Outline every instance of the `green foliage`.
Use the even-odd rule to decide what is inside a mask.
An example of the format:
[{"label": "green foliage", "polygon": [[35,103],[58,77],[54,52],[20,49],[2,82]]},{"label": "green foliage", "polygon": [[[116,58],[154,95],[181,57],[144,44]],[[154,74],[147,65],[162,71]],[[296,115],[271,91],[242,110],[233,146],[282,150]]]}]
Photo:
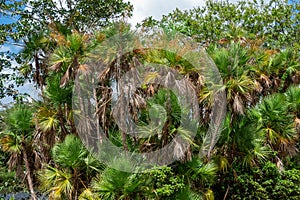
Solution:
[{"label": "green foliage", "polygon": [[287,0],[259,1],[238,1],[237,3],[233,3],[226,1],[216,1],[210,0],[205,2],[205,6],[196,8],[190,10],[184,11],[177,9],[167,15],[163,16],[162,20],[158,21],[153,20],[151,17],[143,21],[142,25],[146,28],[161,27],[170,30],[178,31],[186,35],[195,37],[200,42],[206,43],[209,42],[217,42],[222,39],[227,40],[234,40],[245,37],[247,35],[252,38],[266,38],[266,45],[273,47],[286,47],[290,46],[299,47],[299,17],[297,13],[299,10],[299,2],[295,1],[293,5],[289,4]]},{"label": "green foliage", "polygon": [[72,195],[72,191],[74,190],[72,175],[69,170],[59,170],[59,169],[48,166],[47,168],[42,170],[39,174],[40,185],[40,189],[44,192],[49,193],[49,196],[54,199],[63,199],[61,198],[67,199],[71,199]]},{"label": "green foliage", "polygon": [[33,124],[32,117],[33,117],[32,113],[33,113],[31,109],[30,109],[28,105],[21,104],[17,104],[11,109],[7,111],[7,116],[5,120],[5,123],[7,127],[6,130],[9,132],[11,132],[19,134],[25,134],[23,135],[30,133],[33,129]]},{"label": "green foliage", "polygon": [[261,170],[254,170],[250,173],[245,173],[238,176],[237,181],[233,186],[232,191],[232,196],[230,196],[230,199],[288,199],[299,199],[300,189],[299,185],[300,177],[300,171],[295,169],[279,172],[275,164],[268,162],[263,167]]},{"label": "green foliage", "polygon": [[[151,126],[152,124],[153,128],[160,129],[161,132],[165,122],[168,120],[170,123],[168,127],[168,132],[171,133],[173,129],[178,127],[180,124],[181,117],[182,113],[181,107],[179,104],[176,94],[170,90],[164,89],[159,89],[156,94],[147,101],[147,107],[142,111],[141,116],[141,120],[142,124],[145,123],[153,123],[149,125]],[[152,135],[154,134],[149,134]]]},{"label": "green foliage", "polygon": [[[257,200],[268,199],[268,195],[265,188],[263,187],[251,177],[246,175],[241,175],[238,179],[238,183],[235,188],[235,195],[234,193],[231,197],[231,199],[255,199]],[[239,186],[239,187],[237,186],[238,184]]]},{"label": "green foliage", "polygon": [[148,189],[145,191],[147,195],[147,197],[152,198],[162,199],[168,197],[175,194],[184,188],[184,183],[182,177],[179,176],[174,173],[171,167],[163,166],[159,167],[156,167],[145,172],[145,180],[150,179],[148,180],[149,184],[147,187]]},{"label": "green foliage", "polygon": [[197,156],[196,156],[192,158],[192,160],[185,165],[183,167],[181,170],[186,170],[186,175],[187,179],[189,179],[195,181],[195,184],[198,184],[202,188],[209,187],[214,183],[217,171],[217,167],[213,162],[205,163]]},{"label": "green foliage", "polygon": [[[1,39],[2,39],[1,43],[6,40],[7,35],[14,30],[18,30],[12,37],[17,40],[21,38],[31,31],[43,33],[47,31],[47,25],[50,24],[55,27],[61,32],[65,34],[70,33],[70,29],[87,32],[94,30],[99,30],[99,28],[103,27],[112,22],[109,19],[115,18],[119,18],[130,13],[132,9],[131,5],[120,0],[100,1],[91,0],[87,1],[61,1],[61,3],[57,3],[51,0],[47,0],[31,1],[25,0],[13,2],[6,0],[1,3],[2,15],[18,19],[15,23],[2,26],[2,30],[6,30],[8,32],[2,32]],[[30,7],[30,9],[24,9],[25,6]]]},{"label": "green foliage", "polygon": [[169,199],[188,200],[203,200],[203,195],[202,195],[198,193],[193,191],[187,186],[188,187],[183,188],[183,189],[176,193],[177,194],[173,196]]},{"label": "green foliage", "polygon": [[10,153],[11,159],[9,162],[13,165],[21,165],[22,160],[18,159],[18,156],[22,156],[22,151],[28,151],[25,148],[26,145],[30,145],[33,134],[34,127],[33,120],[33,112],[29,105],[21,104],[16,104],[15,106],[5,111],[5,116],[3,120],[5,124],[3,128],[0,133],[0,144],[2,148],[2,151]]},{"label": "green foliage", "polygon": [[291,111],[295,113],[298,118],[300,117],[299,115],[300,113],[300,88],[297,86],[293,86],[295,87],[290,87],[286,92],[286,97],[288,104],[289,109],[291,109]]},{"label": "green foliage", "polygon": [[[7,80],[13,80],[19,85],[23,84],[26,80],[34,80],[40,87],[45,84],[45,79],[48,72],[47,66],[49,58],[49,55],[60,42],[62,38],[71,35],[72,31],[78,31],[82,33],[91,33],[109,25],[115,20],[130,16],[133,8],[129,2],[124,2],[121,0],[87,0],[62,0],[58,2],[51,0],[40,0],[36,1],[28,0],[13,1],[9,0],[5,0],[0,3],[1,16],[12,19],[12,23],[1,24],[0,29],[0,45],[9,44],[19,46],[23,49],[19,52],[0,52],[5,56],[0,58],[0,71],[7,70],[11,67],[15,73],[10,75],[6,73],[0,74],[0,97],[2,98],[6,95],[11,95],[18,96],[13,84],[6,85]],[[12,62],[19,64],[13,68]]]},{"label": "green foliage", "polygon": [[[297,138],[297,134],[296,129],[294,125],[294,117],[293,113],[289,112],[289,104],[285,103],[286,99],[286,95],[282,94],[275,94],[264,99],[258,107],[250,111],[252,116],[256,116],[255,121],[261,123],[263,131],[265,132],[266,139],[271,146],[274,150],[278,150],[279,152],[284,153],[290,152],[292,155],[293,149],[293,143]],[[259,113],[257,116],[255,112]]]},{"label": "green foliage", "polygon": [[11,171],[9,172],[6,167],[0,165],[0,192],[1,194],[18,192],[25,189],[25,185],[19,180],[15,178],[15,172]]},{"label": "green foliage", "polygon": [[83,146],[80,140],[73,135],[68,135],[65,139],[63,143],[58,143],[54,146],[52,150],[53,156],[54,161],[62,167],[73,168],[73,169],[82,165],[83,159],[87,156],[88,152],[87,151]]},{"label": "green foliage", "polygon": [[45,192],[49,194],[51,198],[58,199],[65,198],[69,199],[73,199],[74,195],[80,187],[90,181],[95,174],[100,171],[103,167],[100,162],[93,157],[85,148],[80,140],[76,136],[72,135],[67,135],[65,139],[62,143],[57,143],[52,149],[52,156],[55,166],[48,165],[43,169],[39,171],[39,177],[40,189]]},{"label": "green foliage", "polygon": [[97,178],[93,180],[92,184],[92,188],[95,193],[102,199],[111,199],[124,198],[129,197],[129,196],[134,194],[138,194],[140,185],[141,184],[141,180],[137,179],[135,174],[131,174],[131,173],[121,171],[108,167],[107,167]]},{"label": "green foliage", "polygon": [[72,87],[70,86],[64,87],[66,88],[61,88],[60,85],[61,76],[60,74],[56,74],[49,78],[47,82],[47,86],[45,91],[45,95],[50,99],[51,99],[51,102],[56,106],[62,105],[62,104],[66,103],[69,105],[71,105],[72,95]]},{"label": "green foliage", "polygon": [[[1,151],[5,151],[5,159],[12,170],[16,165],[16,172],[7,173],[7,169],[0,168],[0,191],[12,191],[20,186],[13,178],[14,174],[24,176],[23,158],[28,153],[27,173],[31,170],[34,182],[36,169],[43,168],[38,171],[38,184],[42,191],[47,193],[51,199],[234,199],[296,199],[300,196],[299,151],[300,118],[299,113],[300,106],[299,22],[299,1],[290,6],[285,0],[259,1],[241,1],[235,4],[224,1],[206,1],[205,7],[197,8],[187,11],[176,10],[157,21],[150,18],[143,22],[141,34],[154,35],[157,26],[174,36],[177,31],[192,37],[204,46],[219,70],[223,83],[210,88],[226,91],[227,113],[220,139],[208,157],[199,157],[199,147],[203,142],[203,135],[210,122],[212,111],[212,100],[216,92],[209,89],[211,82],[174,51],[138,49],[113,61],[124,43],[117,43],[117,48],[105,49],[109,45],[102,43],[107,38],[123,32],[121,36],[126,39],[134,37],[127,23],[119,23],[112,27],[105,27],[113,21],[130,15],[131,5],[120,0],[98,1],[94,0],[64,1],[64,6],[55,3],[51,0],[32,1],[22,0],[20,1],[4,1],[0,8],[3,15],[17,18],[15,23],[0,25],[0,44],[13,41],[22,43],[24,47],[20,53],[1,53],[7,57],[0,58],[0,72],[10,67],[13,61],[18,61],[13,77],[4,73],[0,74],[0,98],[7,92],[11,95],[13,86],[4,87],[3,83],[10,78],[18,85],[30,80],[42,90],[42,101],[37,104],[35,110],[23,104],[18,104],[7,110],[7,114],[0,117],[1,122]],[[75,111],[71,110],[72,90],[74,79],[79,72],[84,77],[91,72],[86,63],[89,54],[98,52],[110,55],[108,59],[103,61],[107,67],[98,78],[95,102],[97,113],[91,113],[98,117],[100,126],[113,144],[128,151],[149,152],[167,145],[178,133],[191,144],[181,160],[169,166],[156,167],[140,174],[129,173],[133,167],[129,161],[115,158],[108,152],[101,152],[111,160],[105,167],[81,144],[72,116]],[[184,129],[181,125],[190,119],[180,121],[191,113],[180,107],[176,93],[152,82],[158,77],[156,73],[149,73],[141,87],[132,92],[134,98],[130,100],[130,113],[133,117],[141,134],[145,134],[148,138],[131,137],[118,128],[111,115],[114,102],[112,82],[118,84],[121,76],[134,67],[138,58],[140,63],[148,65],[156,64],[167,65],[189,80],[199,98],[199,111],[201,126],[195,140],[189,137],[195,122],[188,122],[191,126]],[[190,50],[195,48],[188,46],[180,49],[181,55],[192,54]],[[177,45],[178,41],[171,37],[166,38],[170,46]],[[82,105],[82,111],[90,105]],[[49,157],[44,159],[41,166],[41,157]],[[87,131],[89,127],[81,127]],[[31,9],[24,9],[25,5]]]}]

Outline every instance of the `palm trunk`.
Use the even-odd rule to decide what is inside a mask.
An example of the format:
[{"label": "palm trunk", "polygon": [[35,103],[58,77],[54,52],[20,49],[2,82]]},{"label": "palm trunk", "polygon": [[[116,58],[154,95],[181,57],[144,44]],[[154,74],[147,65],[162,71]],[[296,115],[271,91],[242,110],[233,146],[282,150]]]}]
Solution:
[{"label": "palm trunk", "polygon": [[25,164],[26,170],[26,176],[28,184],[29,190],[31,194],[31,196],[33,200],[37,200],[34,190],[33,184],[31,176],[31,172],[29,163],[25,145],[24,143],[22,144],[23,150],[23,156]]},{"label": "palm trunk", "polygon": [[[93,96],[96,103],[95,102],[96,108],[96,113],[95,111],[96,117],[95,115],[96,122],[95,120],[96,126],[97,139],[101,145],[103,141],[102,135],[100,130],[101,128],[99,122],[100,124],[99,115],[99,104],[97,96],[97,92],[96,89],[93,89]],[[94,82],[95,80],[93,79],[93,83],[96,83]]]},{"label": "palm trunk", "polygon": [[126,140],[126,133],[123,131],[121,131],[122,141],[123,147],[125,151],[128,151],[128,146]]},{"label": "palm trunk", "polygon": [[73,193],[74,191],[74,196],[72,199],[72,195],[70,199],[70,200],[74,199],[75,200],[79,199],[77,197],[78,193],[77,195],[78,189],[78,178],[77,169],[75,169],[77,168],[73,169],[74,183],[74,188]]},{"label": "palm trunk", "polygon": [[61,140],[63,141],[66,136],[68,133],[67,128],[65,126],[64,114],[63,112],[62,105],[59,105],[58,110],[58,116],[61,129]]},{"label": "palm trunk", "polygon": [[[171,117],[167,115],[167,120],[163,128],[162,133],[162,147],[166,146],[168,143],[169,132],[169,128],[172,123],[172,121]],[[166,107],[166,109],[168,114],[172,112],[171,101],[170,103],[171,99],[169,91],[167,94]]]},{"label": "palm trunk", "polygon": [[69,119],[69,116],[71,112],[71,108],[66,104],[65,103],[66,113],[68,125],[71,127],[71,133],[77,135],[78,137],[77,129],[76,131],[76,126],[75,126],[73,118]]}]

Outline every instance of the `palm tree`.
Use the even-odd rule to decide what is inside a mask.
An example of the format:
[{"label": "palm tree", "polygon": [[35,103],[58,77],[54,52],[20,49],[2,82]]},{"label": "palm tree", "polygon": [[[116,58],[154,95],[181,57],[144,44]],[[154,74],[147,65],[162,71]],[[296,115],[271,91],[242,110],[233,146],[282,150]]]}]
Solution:
[{"label": "palm tree", "polygon": [[[39,119],[40,121],[39,125],[45,130],[51,128],[49,127],[44,127],[50,125],[52,126],[58,123],[59,123],[58,130],[62,137],[62,141],[66,135],[71,132],[76,133],[76,132],[73,121],[72,120],[71,102],[72,98],[72,87],[69,85],[63,88],[60,87],[61,75],[62,74],[57,73],[48,78],[47,83],[47,85],[44,93],[45,101],[46,106],[47,104],[51,105],[51,107],[55,108],[55,115],[53,112],[52,116],[43,116],[49,118]],[[53,124],[46,124],[46,122],[50,123],[51,122]],[[70,127],[70,129],[67,128]]]},{"label": "palm tree", "polygon": [[[141,188],[142,180],[138,178],[135,174],[133,174],[115,169],[110,166],[110,167],[105,168],[104,171],[99,174],[96,179],[93,180],[91,184],[91,189],[94,193],[95,194],[102,199],[110,200],[117,199],[130,199],[135,198],[136,200],[137,196],[136,195],[140,192]],[[129,163],[118,161],[118,164],[122,165],[123,164],[127,165],[131,163]]]},{"label": "palm tree", "polygon": [[238,158],[241,154],[243,161],[243,166],[254,166],[259,164],[257,163],[262,163],[262,161],[266,161],[270,153],[270,149],[265,144],[265,136],[259,123],[256,123],[252,121],[247,117],[251,117],[251,114],[248,114],[246,118],[242,118],[235,122],[231,133],[232,137],[232,145],[233,155]]},{"label": "palm tree", "polygon": [[285,103],[287,97],[283,94],[275,94],[264,99],[260,105],[256,108],[258,113],[256,120],[260,122],[265,133],[267,141],[273,150],[277,150],[279,152],[283,155],[288,154],[294,155],[297,151],[295,146],[295,142],[298,136],[294,124],[294,117],[288,110],[289,105]]},{"label": "palm tree", "polygon": [[50,59],[52,66],[49,68],[51,71],[63,73],[63,76],[61,77],[60,86],[62,87],[66,86],[69,82],[73,80],[76,75],[78,70],[84,70],[84,66],[82,64],[84,61],[85,57],[93,45],[87,41],[90,39],[87,35],[75,32],[75,33],[68,35],[65,37],[61,35],[63,38],[56,49],[54,51]]},{"label": "palm tree", "polygon": [[[179,199],[192,200],[201,200],[205,199],[202,197],[205,195],[203,195],[191,190],[191,188],[187,186],[175,195],[175,199]],[[174,198],[173,196],[172,198]]]},{"label": "palm tree", "polygon": [[299,86],[290,86],[292,87],[288,88],[285,94],[286,94],[286,99],[288,103],[288,106],[290,110],[294,115],[296,118],[300,118],[299,114],[300,110],[300,90]]},{"label": "palm tree", "polygon": [[33,199],[37,199],[36,198],[34,190],[34,186],[32,170],[33,166],[32,165],[33,145],[32,147],[34,125],[32,118],[33,117],[32,110],[30,107],[23,104],[16,104],[15,106],[7,110],[6,118],[4,119],[5,123],[5,127],[1,134],[1,138],[0,143],[4,152],[9,152],[10,156],[9,163],[10,167],[15,166],[17,167],[17,174],[20,178],[24,175],[23,170],[23,162],[25,163],[26,175],[28,186]]},{"label": "palm tree", "polygon": [[43,169],[39,172],[40,188],[43,191],[49,193],[50,197],[56,199],[66,198],[67,199],[78,199],[78,192],[83,188],[87,188],[89,183],[94,175],[103,167],[99,161],[94,158],[87,150],[76,136],[72,135],[67,135],[65,139],[62,143],[57,143],[52,149],[52,158],[54,162],[54,166],[48,165]]},{"label": "palm tree", "polygon": [[75,125],[73,119],[73,113],[71,108],[72,100],[72,90],[73,82],[77,74],[87,74],[89,71],[89,67],[85,64],[86,60],[86,56],[89,52],[94,43],[89,41],[92,40],[86,35],[75,32],[69,35],[65,35],[57,33],[55,37],[58,43],[57,47],[51,55],[50,59],[49,76],[47,80],[47,84],[44,96],[49,104],[54,106],[57,110],[55,116],[59,124],[59,131],[62,136],[62,141],[68,133],[76,134],[76,130]]},{"label": "palm tree", "polygon": [[[254,81],[250,78],[249,73],[249,63],[251,58],[247,49],[240,44],[232,42],[226,47],[219,48],[215,45],[210,46],[208,50],[209,54],[215,62],[218,68],[223,79],[224,88],[220,88],[226,91],[227,101],[230,106],[229,109],[233,114],[244,114],[246,105],[253,101],[252,93],[255,89],[255,85]],[[208,95],[202,94],[204,98],[207,98]]]}]

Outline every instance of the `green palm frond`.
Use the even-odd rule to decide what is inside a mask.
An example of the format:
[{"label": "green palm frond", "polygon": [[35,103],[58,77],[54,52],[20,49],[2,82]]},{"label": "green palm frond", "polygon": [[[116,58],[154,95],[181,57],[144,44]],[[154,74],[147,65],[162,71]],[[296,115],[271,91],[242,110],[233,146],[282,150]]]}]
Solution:
[{"label": "green palm frond", "polygon": [[286,97],[282,94],[277,94],[269,97],[265,99],[264,100],[258,107],[258,112],[259,110],[262,120],[263,126],[267,132],[267,134],[271,134],[270,136],[278,138],[279,137],[284,137],[288,139],[292,139],[293,136],[295,136],[295,130],[293,130],[293,121],[294,117],[289,113],[288,112],[288,106],[290,106],[286,103]]},{"label": "green palm frond", "polygon": [[7,132],[2,134],[4,135],[0,140],[0,144],[4,152],[16,153],[20,154],[22,149],[21,143],[22,141],[22,137],[17,134],[11,132]]},{"label": "green palm frond", "polygon": [[202,185],[207,184],[211,184],[214,182],[215,178],[218,168],[213,162],[203,163],[199,157],[193,157],[192,161],[188,162],[187,165],[189,168],[187,175],[193,180],[200,182]]},{"label": "green palm frond", "polygon": [[52,153],[54,161],[59,164],[63,167],[76,168],[84,165],[84,159],[87,156],[88,152],[84,147],[80,140],[76,136],[72,135],[67,135],[63,143],[57,143],[52,149]]},{"label": "green palm frond", "polygon": [[254,154],[259,161],[267,161],[268,156],[271,154],[271,149],[267,146],[262,145],[262,144],[259,143],[254,147],[253,152]]},{"label": "green palm frond", "polygon": [[195,174],[192,175],[192,178],[196,180],[201,181],[203,183],[212,183],[216,174],[217,170],[217,168],[215,164],[213,163],[208,163],[198,167],[198,169],[196,169]]},{"label": "green palm frond", "polygon": [[234,146],[242,152],[246,152],[250,151],[259,143],[264,140],[264,135],[262,130],[259,124],[249,122],[247,119],[243,118],[239,120],[238,121],[238,122],[234,124],[233,143]]},{"label": "green palm frond", "polygon": [[74,33],[72,34],[67,36],[67,45],[71,51],[72,52],[75,54],[75,53],[79,52],[83,52],[85,48],[87,37],[84,35],[82,35],[78,33]]},{"label": "green palm frond", "polygon": [[49,166],[45,169],[41,170],[38,174],[38,175],[40,182],[40,189],[45,192],[49,193],[50,198],[57,199],[61,199],[68,198],[70,197],[73,190],[72,175],[72,174],[67,171],[56,169],[58,168],[51,167]]},{"label": "green palm frond", "polygon": [[255,166],[259,163],[264,162],[266,162],[268,157],[271,153],[271,149],[268,147],[263,145],[261,141],[259,141],[253,149],[248,150],[248,152],[243,156],[243,160],[242,165],[245,167],[251,167]]},{"label": "green palm frond", "polygon": [[250,59],[249,52],[248,54],[247,49],[246,49],[239,44],[235,43],[231,43],[229,47],[227,48],[219,48],[216,46],[210,49],[210,54],[214,61],[220,72],[222,77],[226,80],[230,77],[238,78],[239,77],[249,70],[247,63]]},{"label": "green palm frond", "polygon": [[[176,192],[175,199],[181,200],[185,199],[183,200],[203,200],[203,195],[191,190],[189,187],[185,187],[185,188],[181,190],[177,193]],[[172,198],[174,199],[175,198],[173,197],[169,199],[173,199]]]},{"label": "green palm frond", "polygon": [[91,154],[89,154],[83,159],[85,166],[84,164],[84,169],[87,174],[87,176],[94,173],[94,172],[98,173],[106,167],[97,159]]},{"label": "green palm frond", "polygon": [[112,168],[106,168],[97,178],[92,181],[92,189],[97,193],[104,199],[112,199],[119,194],[123,194],[121,193],[124,192],[124,186],[126,185],[131,174],[127,172],[120,171]]},{"label": "green palm frond", "polygon": [[[115,199],[117,196],[121,199],[128,197],[132,194],[136,193],[136,192],[140,191],[140,187],[142,184],[143,180],[139,179],[138,174],[133,174],[128,171],[132,171],[132,164],[128,159],[123,158],[113,160],[109,163],[109,167],[106,167],[96,178],[92,180],[91,187],[93,191],[101,197],[101,199]],[[117,169],[123,169],[121,171]]]},{"label": "green palm frond", "polygon": [[[68,50],[69,49],[64,46],[59,46],[61,47],[56,48],[53,53],[51,57],[51,65],[53,65],[49,68],[54,71],[58,71],[62,68],[57,68],[60,67],[61,67],[65,69],[66,71],[67,65],[68,67],[71,63],[72,61],[72,56]],[[61,66],[58,66],[59,65]]]},{"label": "green palm frond", "polygon": [[93,193],[91,189],[88,188],[86,189],[79,195],[78,200],[100,200],[100,197],[94,193]]},{"label": "green palm frond", "polygon": [[47,82],[47,86],[45,92],[46,97],[48,97],[53,104],[56,105],[60,105],[66,103],[70,105],[71,104],[72,96],[72,88],[71,86],[67,86],[63,88],[60,87],[61,76],[60,74],[56,74],[49,78]]},{"label": "green palm frond", "polygon": [[286,99],[288,103],[289,107],[293,112],[298,113],[300,112],[300,90],[299,86],[293,86],[291,87],[287,90],[285,94],[286,94]]},{"label": "green palm frond", "polygon": [[59,120],[57,118],[57,111],[51,108],[48,104],[44,103],[45,104],[37,105],[37,110],[34,116],[36,122],[39,126],[43,132],[45,132],[53,130],[57,130],[58,124],[59,124]]},{"label": "green palm frond", "polygon": [[[294,149],[294,144],[298,137],[295,125],[294,124],[295,116],[289,111],[294,108],[292,108],[293,103],[288,102],[290,101],[293,102],[292,92],[288,90],[288,94],[275,94],[267,97],[259,104],[254,108],[249,111],[249,119],[254,123],[259,123],[263,132],[265,138],[263,141],[267,142],[272,148],[274,150],[287,153],[292,149]],[[265,158],[258,152],[268,152],[268,150],[263,147],[256,146],[258,150],[251,153],[257,153],[256,157]],[[288,97],[290,100],[287,101]],[[256,141],[261,141],[260,139]]]},{"label": "green palm frond", "polygon": [[26,105],[21,104],[17,104],[12,108],[7,111],[7,115],[5,119],[6,127],[7,130],[15,133],[24,134],[30,133],[33,129],[33,119],[32,121],[33,114],[32,110]]},{"label": "green palm frond", "polygon": [[55,118],[52,115],[51,117],[47,117],[43,118],[39,124],[42,130],[42,131],[46,132],[50,130],[55,130],[58,125],[59,121]]}]

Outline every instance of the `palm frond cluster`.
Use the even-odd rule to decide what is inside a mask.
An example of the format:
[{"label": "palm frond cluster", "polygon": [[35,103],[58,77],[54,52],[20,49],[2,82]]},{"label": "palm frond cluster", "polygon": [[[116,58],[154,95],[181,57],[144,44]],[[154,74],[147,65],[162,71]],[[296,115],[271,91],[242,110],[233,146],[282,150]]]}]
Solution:
[{"label": "palm frond cluster", "polygon": [[[254,23],[252,27],[241,28],[238,24],[234,25],[227,14],[220,11],[222,4],[233,13],[234,4],[207,2],[207,9],[213,7],[229,21],[222,33],[209,35],[195,33],[193,28],[197,27],[211,34],[205,24],[197,24],[201,16],[194,15],[197,9],[185,14],[175,10],[176,16],[169,15],[164,17],[161,22],[146,21],[138,32],[133,32],[128,24],[121,22],[93,33],[86,33],[74,30],[65,32],[58,29],[51,30],[48,40],[34,37],[27,47],[32,49],[51,48],[44,60],[38,60],[34,67],[39,70],[34,80],[41,89],[41,100],[29,103],[21,99],[14,105],[1,113],[0,150],[6,153],[9,170],[15,170],[18,178],[26,181],[33,199],[37,198],[35,193],[37,189],[47,194],[50,199],[231,199],[242,199],[241,196],[252,199],[268,199],[278,196],[295,200],[300,194],[299,186],[294,186],[291,182],[299,183],[300,179],[299,171],[300,97],[300,77],[299,46],[281,46],[282,37],[272,32],[263,34],[259,23]],[[117,158],[118,150],[133,155],[141,154],[146,155],[167,147],[169,155],[163,155],[161,161],[172,158],[176,161],[161,166],[157,165],[138,171],[145,166],[138,165],[139,160],[134,157],[129,161],[126,156]],[[176,31],[186,33],[205,45],[189,43],[193,39],[179,40]],[[179,27],[177,21],[181,21],[180,17],[192,17],[187,22],[189,28]],[[28,77],[33,63],[21,67],[19,72]],[[107,151],[99,146],[108,141],[117,148]],[[207,15],[208,20],[215,20],[217,27],[221,26],[210,10]],[[270,40],[270,33],[278,38],[279,42],[274,42],[274,49]],[[249,4],[244,14],[250,15],[251,8],[254,4]],[[173,24],[167,24],[168,17],[174,19]],[[136,39],[137,36],[150,39],[146,41]],[[22,54],[33,53],[25,48]],[[247,6],[246,1],[237,5]],[[253,11],[253,16],[257,17],[259,13]],[[156,26],[149,31],[149,25]],[[252,190],[261,196],[254,196]],[[154,45],[159,48],[149,48]],[[239,187],[240,183],[246,187]],[[272,28],[278,28],[276,24]]]}]

